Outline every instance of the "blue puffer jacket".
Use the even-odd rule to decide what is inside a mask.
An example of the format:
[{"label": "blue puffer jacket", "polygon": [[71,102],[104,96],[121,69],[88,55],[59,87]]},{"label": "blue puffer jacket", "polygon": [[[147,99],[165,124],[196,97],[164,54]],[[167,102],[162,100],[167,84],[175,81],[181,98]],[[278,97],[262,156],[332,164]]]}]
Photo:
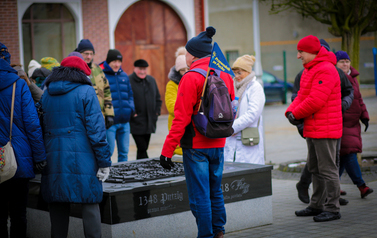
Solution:
[{"label": "blue puffer jacket", "polygon": [[37,163],[46,159],[45,149],[44,147],[42,133],[36,109],[30,92],[26,82],[18,77],[17,72],[4,59],[0,59],[0,146],[4,146],[9,140],[11,107],[12,97],[13,83],[17,81],[16,85],[13,122],[12,137],[12,144],[17,162],[18,166],[17,171],[14,178],[34,178],[33,163]]},{"label": "blue puffer jacket", "polygon": [[105,60],[100,65],[108,80],[109,81],[111,93],[115,116],[114,121],[115,124],[122,123],[128,123],[135,110],[133,95],[133,92],[130,83],[128,75],[121,69],[115,73],[109,66]]},{"label": "blue puffer jacket", "polygon": [[43,112],[43,127],[47,158],[47,165],[42,174],[42,180],[41,187],[42,195],[46,202],[99,203],[102,199],[103,194],[102,183],[96,176],[98,169],[111,166],[110,153],[108,144],[106,140],[106,134],[105,123],[95,91],[91,84],[90,79],[80,71],[72,68],[62,67],[54,69],[51,75],[46,80],[47,89],[44,93],[40,102]]}]

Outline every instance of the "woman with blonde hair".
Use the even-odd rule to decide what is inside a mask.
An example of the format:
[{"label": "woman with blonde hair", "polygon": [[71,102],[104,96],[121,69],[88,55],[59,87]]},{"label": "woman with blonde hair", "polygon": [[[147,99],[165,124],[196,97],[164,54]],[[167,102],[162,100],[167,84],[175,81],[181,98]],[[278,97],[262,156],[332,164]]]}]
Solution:
[{"label": "woman with blonde hair", "polygon": [[[234,82],[235,92],[235,96],[239,98],[239,102],[236,117],[233,124],[234,134],[226,139],[226,142],[224,150],[225,156],[224,155],[225,161],[232,162],[242,162],[258,164],[264,164],[263,126],[263,121],[262,114],[265,102],[265,94],[262,85],[256,80],[255,73],[252,68],[255,62],[255,57],[251,55],[243,55],[234,62],[232,69],[235,75]],[[244,145],[241,140],[241,131],[249,127],[258,128],[259,134],[259,143],[256,145]]]}]

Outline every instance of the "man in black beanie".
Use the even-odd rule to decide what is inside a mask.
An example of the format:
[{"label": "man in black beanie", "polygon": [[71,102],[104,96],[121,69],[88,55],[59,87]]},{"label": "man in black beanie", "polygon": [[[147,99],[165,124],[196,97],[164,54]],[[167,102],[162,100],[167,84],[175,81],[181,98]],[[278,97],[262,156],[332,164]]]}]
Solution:
[{"label": "man in black beanie", "polygon": [[95,52],[93,45],[89,39],[82,39],[75,50],[77,52],[81,53],[81,54],[91,70],[90,78],[93,86],[96,92],[97,97],[99,101],[102,113],[105,119],[106,129],[110,128],[114,123],[114,111],[112,103],[112,99],[110,90],[110,86],[101,68],[97,64],[93,63]]},{"label": "man in black beanie", "polygon": [[[192,70],[203,70],[207,72],[210,60],[212,49],[212,38],[216,31],[214,27],[207,27],[206,31],[201,32],[198,36],[194,37],[187,42],[186,46],[186,62],[190,69],[182,78],[179,85],[174,111],[175,117],[168,135],[166,138],[160,157],[160,162],[161,166],[167,169],[171,169],[174,165],[171,160],[175,149],[179,143],[183,150],[183,161],[191,211],[196,219],[198,230],[198,237],[223,237],[225,232],[224,227],[226,220],[226,214],[221,186],[222,175],[224,163],[224,152],[225,138],[211,139],[206,137],[199,132],[193,124],[192,119],[192,115],[197,113],[205,79],[203,75]],[[233,101],[234,97],[234,89],[232,77],[222,71],[219,76],[224,80]]]},{"label": "man in black beanie", "polygon": [[100,64],[100,66],[105,74],[110,86],[113,105],[115,115],[114,120],[114,124],[106,130],[107,140],[109,144],[111,154],[113,154],[115,146],[115,139],[117,143],[118,157],[118,162],[124,162],[128,160],[129,144],[130,126],[129,122],[135,111],[133,96],[133,93],[128,75],[121,69],[123,56],[122,55],[117,49],[109,49],[106,60]]},{"label": "man in black beanie", "polygon": [[134,62],[134,72],[129,77],[132,88],[135,106],[135,115],[131,118],[130,123],[131,133],[137,147],[137,155],[136,159],[143,159],[148,158],[147,150],[148,150],[151,134],[156,132],[156,124],[161,108],[162,103],[158,87],[156,81],[152,76],[147,74],[148,63],[143,59],[139,59]]}]

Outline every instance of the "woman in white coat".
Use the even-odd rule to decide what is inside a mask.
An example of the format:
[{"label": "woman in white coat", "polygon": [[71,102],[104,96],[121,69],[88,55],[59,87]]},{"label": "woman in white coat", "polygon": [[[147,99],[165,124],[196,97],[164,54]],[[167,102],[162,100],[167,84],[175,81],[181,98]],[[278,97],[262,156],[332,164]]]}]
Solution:
[{"label": "woman in white coat", "polygon": [[[239,98],[239,105],[236,118],[233,124],[234,134],[226,139],[225,150],[224,148],[225,157],[224,155],[225,161],[232,162],[239,162],[259,164],[265,164],[264,157],[263,130],[263,121],[262,114],[265,102],[265,94],[262,86],[256,79],[255,74],[252,70],[255,60],[255,56],[243,55],[236,60],[232,67],[232,69],[235,74],[234,82],[235,90],[235,96]],[[259,144],[254,146],[243,145],[241,139],[241,131],[248,127],[258,127],[259,130],[260,140]],[[259,121],[259,127],[258,124],[258,119]]]}]

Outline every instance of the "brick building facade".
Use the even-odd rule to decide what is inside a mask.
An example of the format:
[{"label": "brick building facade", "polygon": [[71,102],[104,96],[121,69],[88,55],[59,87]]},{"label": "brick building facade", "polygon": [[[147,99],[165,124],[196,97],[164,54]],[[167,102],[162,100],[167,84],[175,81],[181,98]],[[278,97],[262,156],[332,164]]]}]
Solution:
[{"label": "brick building facade", "polygon": [[[81,6],[81,16],[76,16],[76,18],[80,18],[82,23],[77,33],[77,44],[81,38],[90,39],[94,46],[96,53],[94,61],[98,62],[106,58],[108,49],[114,44],[111,41],[112,37],[109,32],[109,1],[111,4],[111,0],[87,0],[67,1],[63,0],[54,2],[55,3],[71,4],[76,2],[78,6]],[[22,41],[19,34],[23,30],[20,29],[22,16],[19,16],[20,10],[17,3],[21,0],[2,0],[0,3],[0,30],[2,33],[0,37],[0,41],[7,46],[12,56],[12,63],[22,64],[22,54],[20,51],[24,48],[21,47]],[[194,11],[193,15],[194,23],[194,32],[197,34],[205,28],[204,11],[204,0],[187,1],[192,2]],[[174,4],[179,6],[174,6],[175,9],[179,8],[180,3],[176,3],[173,1],[163,1],[172,5]],[[131,5],[138,1],[128,0],[126,1]],[[25,0],[22,4],[29,3],[30,5],[34,2]],[[188,38],[195,36],[188,32]],[[149,1],[159,1],[157,0],[146,0]],[[101,46],[108,46],[106,47],[99,47]]]}]

